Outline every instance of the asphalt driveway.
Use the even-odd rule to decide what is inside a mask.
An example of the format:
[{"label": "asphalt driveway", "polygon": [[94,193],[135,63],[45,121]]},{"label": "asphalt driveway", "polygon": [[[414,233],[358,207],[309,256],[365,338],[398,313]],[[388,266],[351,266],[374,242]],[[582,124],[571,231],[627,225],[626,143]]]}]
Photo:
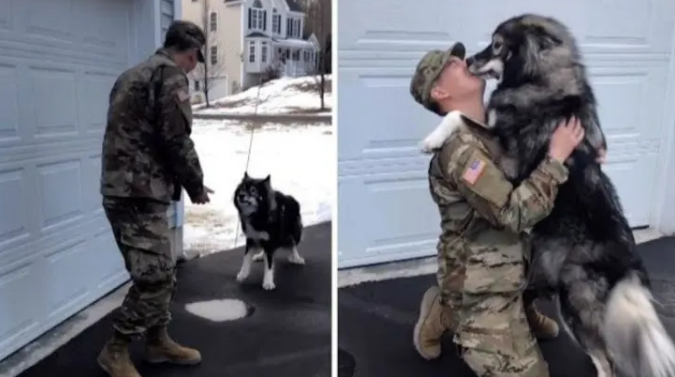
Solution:
[{"label": "asphalt driveway", "polygon": [[[338,295],[338,363],[339,377],[358,377],[385,376],[389,377],[434,376],[471,377],[475,376],[454,351],[450,334],[443,341],[443,356],[438,360],[430,362],[422,359],[413,348],[412,339],[413,328],[418,314],[420,300],[425,290],[437,281],[433,275],[366,283],[340,289]],[[675,339],[675,237],[666,237],[639,245],[638,249],[650,273],[656,299],[660,301],[657,310],[670,333]],[[596,377],[595,371],[589,358],[575,346],[567,335],[562,332],[557,340],[540,343],[545,358],[549,364],[550,377]],[[553,317],[555,312],[552,303],[545,302],[541,306],[542,311]]]},{"label": "asphalt driveway", "polygon": [[[214,254],[182,264],[179,270],[178,289],[172,311],[174,320],[169,330],[177,340],[202,351],[203,363],[195,367],[152,366],[140,362],[141,344],[132,346],[132,358],[143,376],[184,377],[265,376],[286,377],[330,377],[331,370],[331,223],[325,223],[305,229],[304,242],[299,249],[306,262],[306,266],[296,266],[285,262],[286,255],[277,255],[276,290],[269,292],[261,288],[263,270],[261,262],[253,266],[251,275],[245,284],[240,285],[235,280],[243,254],[242,249]],[[81,376],[94,377],[106,376],[96,363],[96,357],[110,332],[110,314],[45,359],[20,375],[24,377]],[[184,307],[193,302],[233,298],[244,301],[249,307],[247,317],[227,322],[214,322],[192,314]]]}]

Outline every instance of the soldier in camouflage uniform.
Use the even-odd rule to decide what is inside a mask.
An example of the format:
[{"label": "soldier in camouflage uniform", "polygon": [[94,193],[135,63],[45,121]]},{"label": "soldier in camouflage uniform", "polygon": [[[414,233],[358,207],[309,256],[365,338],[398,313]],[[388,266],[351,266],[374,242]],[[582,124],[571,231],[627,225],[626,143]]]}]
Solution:
[{"label": "soldier in camouflage uniform", "polygon": [[[419,353],[426,359],[437,358],[441,354],[440,337],[446,330],[455,331],[454,341],[459,347],[463,359],[479,377],[548,377],[548,369],[530,329],[539,337],[553,338],[558,334],[557,324],[537,311],[532,299],[523,299],[527,250],[526,231],[550,213],[559,185],[566,181],[568,172],[563,162],[583,138],[583,130],[575,120],[573,124],[559,127],[552,138],[548,155],[530,177],[514,188],[494,163],[491,154],[496,141],[484,139],[463,129],[451,136],[440,150],[436,151],[430,162],[429,181],[431,194],[441,213],[442,229],[438,245],[438,287],[431,287],[423,297],[419,321],[415,327],[414,342]],[[485,82],[467,72],[463,48],[428,52],[418,64],[410,86],[412,96],[427,109],[441,116],[452,110],[459,110],[476,121],[483,122],[485,111],[483,101]]]},{"label": "soldier in camouflage uniform", "polygon": [[99,364],[111,377],[140,377],[129,357],[128,348],[131,341],[145,334],[147,340],[145,358],[149,362],[167,362],[186,365],[197,364],[202,360],[199,351],[178,345],[166,333],[171,317],[169,310],[176,284],[175,265],[171,250],[167,213],[171,201],[178,201],[183,187],[193,203],[201,204],[208,202],[211,191],[203,185],[203,174],[195,147],[190,137],[192,117],[187,74],[195,68],[198,62],[204,62],[202,50],[206,36],[197,25],[183,21],[176,21],[168,29],[163,47],[145,61],[121,74],[110,91],[107,123],[102,150],[101,192],[106,215],[132,281],[132,285],[113,324],[113,334],[98,357]]}]

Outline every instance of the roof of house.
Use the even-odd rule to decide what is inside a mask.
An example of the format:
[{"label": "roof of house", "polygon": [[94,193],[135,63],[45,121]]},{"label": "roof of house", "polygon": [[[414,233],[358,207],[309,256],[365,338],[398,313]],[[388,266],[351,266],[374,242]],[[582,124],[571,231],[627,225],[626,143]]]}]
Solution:
[{"label": "roof of house", "polygon": [[246,35],[247,39],[249,37],[269,37],[269,36],[261,32],[255,31]]},{"label": "roof of house", "polygon": [[[304,12],[304,10],[293,0],[285,0],[291,11],[300,12]],[[228,2],[232,2],[239,1],[241,0],[225,0],[226,4]]]}]

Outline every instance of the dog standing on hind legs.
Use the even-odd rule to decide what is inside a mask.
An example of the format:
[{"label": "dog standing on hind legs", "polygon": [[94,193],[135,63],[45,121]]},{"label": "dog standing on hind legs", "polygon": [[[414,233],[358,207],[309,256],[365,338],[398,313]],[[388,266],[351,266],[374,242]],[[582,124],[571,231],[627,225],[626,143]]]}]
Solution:
[{"label": "dog standing on hind legs", "polygon": [[299,202],[293,197],[282,193],[273,189],[271,185],[271,176],[269,175],[263,179],[251,178],[247,172],[235,190],[233,201],[238,212],[242,230],[246,238],[246,242],[244,259],[237,277],[237,282],[242,282],[250,275],[251,265],[254,260],[264,260],[264,274],[262,286],[264,290],[272,290],[276,288],[274,276],[274,254],[279,249],[287,249],[290,253],[288,260],[291,264],[304,265],[305,261],[300,255],[297,248],[302,239],[303,227]]},{"label": "dog standing on hind legs", "polygon": [[449,112],[434,131],[422,143],[423,151],[428,152],[440,147],[457,127],[470,127],[473,131],[491,136],[501,153],[495,162],[514,186],[518,185],[544,157],[551,135],[561,120],[576,117],[586,131],[584,141],[566,163],[571,176],[560,188],[551,214],[534,226],[531,233],[532,252],[528,292],[556,298],[563,327],[570,336],[592,359],[599,377],[675,377],[675,345],[655,312],[648,274],[635,247],[635,241],[613,184],[595,161],[597,150],[606,150],[606,143],[597,112],[595,98],[575,40],[566,26],[552,18],[527,13],[504,21],[493,31],[491,44],[466,60],[468,71],[475,75],[499,80],[499,84],[491,95],[486,111],[487,124],[478,124],[456,112]]}]

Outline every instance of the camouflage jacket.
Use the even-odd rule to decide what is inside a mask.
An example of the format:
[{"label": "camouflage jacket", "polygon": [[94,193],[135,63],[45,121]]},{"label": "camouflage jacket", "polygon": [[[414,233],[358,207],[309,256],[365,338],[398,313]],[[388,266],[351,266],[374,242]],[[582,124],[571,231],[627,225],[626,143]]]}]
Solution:
[{"label": "camouflage jacket", "polygon": [[442,233],[439,240],[439,252],[449,253],[455,255],[479,251],[478,249],[501,247],[521,250],[511,255],[522,254],[522,232],[528,232],[531,227],[551,213],[559,185],[566,181],[568,172],[564,164],[546,158],[532,174],[517,187],[513,186],[494,163],[488,145],[495,145],[495,141],[482,139],[466,130],[462,129],[447,139],[443,147],[432,157],[429,167],[429,184],[432,198],[439,208],[441,219]]},{"label": "camouflage jacket", "polygon": [[101,192],[102,196],[119,197],[148,198],[164,202],[178,199],[183,186],[192,199],[204,191],[203,174],[198,156],[191,138],[192,114],[187,76],[183,70],[174,63],[165,50],[161,49],[145,61],[120,74],[109,95],[109,106],[102,150]]}]

